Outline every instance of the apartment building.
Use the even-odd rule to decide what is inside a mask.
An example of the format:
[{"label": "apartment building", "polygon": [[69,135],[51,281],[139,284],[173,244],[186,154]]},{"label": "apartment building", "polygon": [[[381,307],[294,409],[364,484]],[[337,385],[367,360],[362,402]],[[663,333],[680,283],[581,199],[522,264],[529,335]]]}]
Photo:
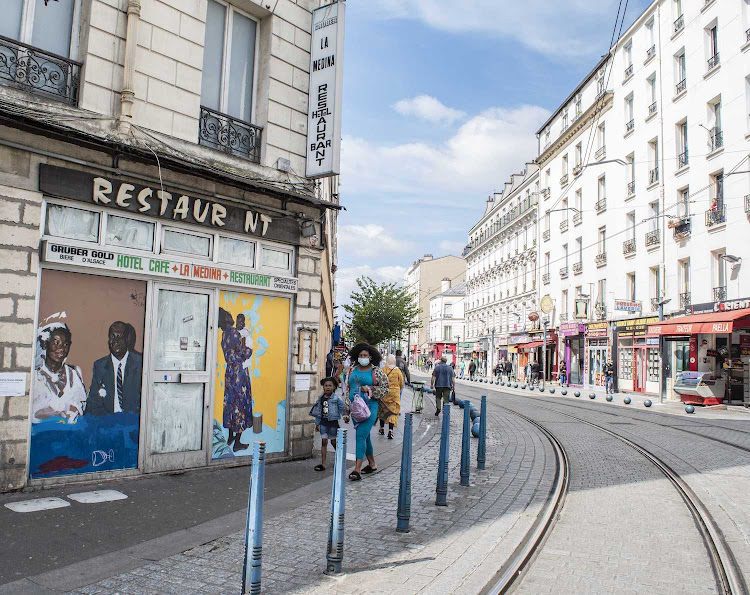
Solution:
[{"label": "apartment building", "polygon": [[438,359],[445,354],[449,363],[460,360],[462,338],[465,342],[464,312],[466,297],[466,283],[460,283],[454,286],[449,278],[443,278],[441,282],[441,293],[430,298],[429,310],[430,314],[428,355],[434,359]]},{"label": "apartment building", "polygon": [[[333,317],[336,215],[340,204],[337,176],[306,179],[311,38],[319,0],[63,0],[57,1],[7,0],[0,30],[0,380],[0,490],[220,465],[247,464],[253,440],[264,440],[271,459],[310,456],[314,429],[307,416],[330,345]],[[316,34],[343,27],[343,5],[333,4]]]},{"label": "apartment building", "polygon": [[491,370],[500,359],[511,354],[524,365],[529,354],[519,347],[532,342],[531,333],[536,332],[535,323],[529,320],[529,314],[537,310],[537,256],[539,247],[537,237],[537,219],[540,190],[539,166],[529,163],[520,173],[512,175],[502,191],[488,198],[484,214],[469,232],[469,242],[464,251],[467,265],[467,286],[466,329],[467,340],[473,343],[473,355],[482,371]]},{"label": "apartment building", "polygon": [[538,131],[542,197],[539,208],[542,229],[540,294],[548,294],[555,302],[553,325],[559,329],[558,361],[565,360],[572,385],[601,385],[604,361],[611,356],[618,367],[619,388],[658,394],[664,368],[665,384],[673,385],[677,373],[688,370],[705,371],[720,376],[723,359],[699,355],[694,344],[700,340],[702,352],[739,344],[739,334],[660,337],[648,326],[658,320],[660,309],[665,317],[709,309],[724,310],[724,304],[750,296],[743,258],[749,256],[750,174],[750,4],[746,0],[686,2],[679,0],[657,0],[651,4]]}]

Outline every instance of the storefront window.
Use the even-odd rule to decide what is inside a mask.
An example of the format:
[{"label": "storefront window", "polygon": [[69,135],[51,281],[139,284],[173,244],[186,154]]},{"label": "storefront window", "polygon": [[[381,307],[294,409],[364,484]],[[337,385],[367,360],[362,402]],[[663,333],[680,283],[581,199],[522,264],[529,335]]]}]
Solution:
[{"label": "storefront window", "polygon": [[115,246],[119,246],[148,251],[153,251],[153,244],[155,228],[155,224],[147,222],[121,217],[109,215],[107,218],[106,233],[106,244]]},{"label": "storefront window", "polygon": [[618,375],[620,379],[627,380],[632,380],[633,364],[633,339],[621,339],[620,342]]},{"label": "storefront window", "polygon": [[583,339],[574,338],[569,340],[570,348],[570,363],[569,370],[570,384],[582,384],[583,360],[582,362],[583,350]]},{"label": "storefront window", "polygon": [[224,237],[219,237],[219,262],[249,267],[254,267],[255,251],[255,243]]},{"label": "storefront window", "polygon": [[174,252],[196,255],[206,257],[210,257],[211,241],[211,237],[181,232],[168,229],[164,231],[164,238],[162,247],[163,251]]},{"label": "storefront window", "polygon": [[689,341],[678,341],[674,342],[675,358],[675,369],[677,373],[690,370],[689,353]]},{"label": "storefront window", "polygon": [[206,336],[208,309],[208,295],[178,291],[160,290],[157,318],[157,330],[154,362],[154,370],[173,370],[188,371],[205,369],[206,355]]},{"label": "storefront window", "polygon": [[261,261],[263,267],[273,268],[285,270],[289,270],[290,266],[290,253],[286,251],[276,250],[264,247],[262,249],[262,256]]},{"label": "storefront window", "polygon": [[659,382],[659,354],[658,349],[651,348],[647,350],[648,353],[647,358],[648,376],[647,378],[649,382]]},{"label": "storefront window", "polygon": [[92,242],[99,242],[99,229],[100,213],[57,205],[48,205],[46,233],[52,236]]}]

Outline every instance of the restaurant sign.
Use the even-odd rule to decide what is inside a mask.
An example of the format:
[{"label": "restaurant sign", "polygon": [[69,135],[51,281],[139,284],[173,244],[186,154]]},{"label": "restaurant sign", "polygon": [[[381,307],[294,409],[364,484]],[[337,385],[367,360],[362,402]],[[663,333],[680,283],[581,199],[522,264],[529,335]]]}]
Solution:
[{"label": "restaurant sign", "polygon": [[587,325],[585,333],[587,338],[607,337],[607,322],[596,322]]},{"label": "restaurant sign", "polygon": [[750,308],[750,298],[741,298],[743,299],[721,301],[719,302],[712,302],[690,305],[685,308],[686,314],[698,314],[731,311]]},{"label": "restaurant sign", "polygon": [[659,321],[658,317],[652,317],[648,318],[639,318],[614,321],[619,335],[625,335],[642,336],[646,335],[648,329],[648,325],[656,323]]},{"label": "restaurant sign", "polygon": [[637,312],[641,312],[642,308],[642,302],[638,301],[628,300],[618,300],[616,299],[614,303],[614,307],[616,311]]},{"label": "restaurant sign", "polygon": [[234,286],[290,293],[297,293],[297,279],[240,270],[212,263],[197,263],[171,260],[167,258],[148,256],[137,256],[115,252],[107,249],[74,246],[44,240],[42,250],[44,261],[48,263],[75,265],[109,271],[159,276],[177,280],[185,280],[202,281],[225,286]]}]

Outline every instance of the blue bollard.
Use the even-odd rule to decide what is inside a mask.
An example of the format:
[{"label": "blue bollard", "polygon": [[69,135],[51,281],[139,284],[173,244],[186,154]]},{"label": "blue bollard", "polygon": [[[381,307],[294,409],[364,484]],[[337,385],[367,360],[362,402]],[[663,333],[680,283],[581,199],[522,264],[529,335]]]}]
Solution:
[{"label": "blue bollard", "polygon": [[472,422],[477,418],[481,415],[480,414],[479,410],[472,406],[470,409],[470,417],[472,421]]},{"label": "blue bollard", "polygon": [[261,594],[262,542],[263,506],[265,463],[265,442],[255,441],[253,447],[253,456],[250,491],[246,524],[245,549],[242,590],[242,594]]},{"label": "blue bollard", "polygon": [[484,394],[481,398],[479,425],[479,441],[477,451],[477,470],[485,470],[486,452],[486,430],[487,398]]},{"label": "blue bollard", "polygon": [[331,516],[329,530],[329,539],[327,551],[327,565],[325,574],[330,575],[340,574],[343,560],[344,544],[345,498],[346,451],[347,437],[347,430],[339,428],[337,432],[337,444],[335,454],[335,461],[333,474],[332,489]]},{"label": "blue bollard", "polygon": [[406,413],[405,417],[404,432],[402,445],[401,469],[398,501],[397,518],[397,526],[396,531],[404,533],[409,532],[410,509],[411,499],[412,445],[412,431],[413,413]]},{"label": "blue bollard", "polygon": [[470,430],[471,426],[470,413],[470,404],[467,400],[464,409],[462,440],[460,470],[460,485],[465,486],[469,486],[470,472]]},{"label": "blue bollard", "polygon": [[443,405],[443,415],[440,444],[438,472],[437,476],[436,497],[435,504],[439,506],[447,506],[448,476],[449,452],[450,428],[450,407]]}]

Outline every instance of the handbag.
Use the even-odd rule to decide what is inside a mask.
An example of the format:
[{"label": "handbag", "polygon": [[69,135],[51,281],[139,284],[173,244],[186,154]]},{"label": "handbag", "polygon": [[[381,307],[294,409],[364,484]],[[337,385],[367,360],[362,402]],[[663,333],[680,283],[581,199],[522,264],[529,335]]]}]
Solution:
[{"label": "handbag", "polygon": [[357,394],[352,403],[350,409],[351,417],[355,422],[360,423],[370,418],[371,413],[370,409],[366,401],[362,398],[361,394]]}]

